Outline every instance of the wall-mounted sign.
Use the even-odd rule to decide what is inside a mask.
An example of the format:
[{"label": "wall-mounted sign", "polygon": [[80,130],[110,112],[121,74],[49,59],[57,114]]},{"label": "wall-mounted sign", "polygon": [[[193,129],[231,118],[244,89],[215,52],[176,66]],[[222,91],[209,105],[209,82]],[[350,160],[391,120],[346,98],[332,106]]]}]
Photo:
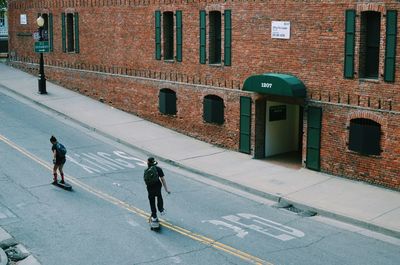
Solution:
[{"label": "wall-mounted sign", "polygon": [[278,106],[273,106],[269,107],[269,121],[273,121],[286,120],[286,105],[276,105]]},{"label": "wall-mounted sign", "polygon": [[271,26],[271,38],[282,39],[290,39],[290,21],[272,21]]},{"label": "wall-mounted sign", "polygon": [[27,23],[27,15],[25,14],[20,14],[20,24],[22,25],[26,25]]}]

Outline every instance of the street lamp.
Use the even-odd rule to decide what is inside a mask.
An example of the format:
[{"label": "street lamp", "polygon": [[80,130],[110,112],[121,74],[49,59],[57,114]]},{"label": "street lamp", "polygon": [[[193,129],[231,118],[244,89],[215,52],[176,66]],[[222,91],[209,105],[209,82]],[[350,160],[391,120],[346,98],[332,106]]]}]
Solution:
[{"label": "street lamp", "polygon": [[[40,58],[39,73],[38,86],[38,90],[39,94],[47,94],[46,87],[46,80],[44,72],[44,65],[43,52],[40,52]],[[45,22],[42,16],[39,16],[39,18],[37,18],[37,24],[39,28],[39,41],[44,41],[43,34],[43,30],[44,22]]]}]

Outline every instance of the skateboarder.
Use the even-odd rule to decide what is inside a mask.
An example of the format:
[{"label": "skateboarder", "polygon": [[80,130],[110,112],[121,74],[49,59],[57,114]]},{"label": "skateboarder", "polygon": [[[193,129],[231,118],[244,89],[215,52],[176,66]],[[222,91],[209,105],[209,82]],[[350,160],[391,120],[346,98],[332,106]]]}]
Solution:
[{"label": "skateboarder", "polygon": [[65,147],[60,143],[57,141],[56,137],[52,136],[51,135],[50,141],[52,145],[53,161],[54,166],[53,169],[53,174],[54,178],[53,180],[53,184],[57,184],[57,169],[59,170],[61,177],[61,181],[60,183],[64,184],[64,176],[63,167],[66,161],[66,156],[65,158],[66,151]]},{"label": "skateboarder", "polygon": [[158,222],[156,205],[155,201],[157,196],[157,208],[163,216],[165,213],[161,191],[163,185],[166,192],[170,195],[170,192],[167,187],[166,180],[165,180],[163,171],[160,167],[156,166],[158,163],[153,157],[149,157],[147,163],[148,167],[144,173],[144,178],[147,188],[151,211],[151,222]]}]

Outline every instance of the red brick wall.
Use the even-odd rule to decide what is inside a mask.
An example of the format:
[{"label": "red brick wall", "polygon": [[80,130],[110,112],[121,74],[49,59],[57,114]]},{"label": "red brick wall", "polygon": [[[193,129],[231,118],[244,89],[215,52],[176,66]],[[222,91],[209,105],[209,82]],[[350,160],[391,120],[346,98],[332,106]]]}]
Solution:
[{"label": "red brick wall", "polygon": [[[359,109],[352,107],[345,107],[334,104],[323,106],[323,116],[322,129],[323,133],[321,139],[321,166],[322,170],[336,175],[345,176],[352,178],[399,189],[400,185],[399,171],[400,167],[400,147],[399,143],[400,121],[400,115],[395,115],[385,112],[377,112],[366,109]],[[356,118],[362,118],[374,120],[381,125],[381,135],[380,146],[383,152],[378,156],[365,156],[348,149],[350,120]]]},{"label": "red brick wall", "polygon": [[[321,170],[399,189],[400,168],[399,159],[400,65],[400,31],[397,38],[396,83],[385,83],[382,76],[376,81],[358,79],[360,15],[356,19],[355,79],[343,79],[345,9],[355,9],[358,15],[363,11],[378,11],[385,15],[387,9],[397,9],[400,17],[400,7],[398,1],[382,1],[375,3],[357,3],[358,1],[273,1],[167,0],[91,0],[59,1],[55,0],[39,1],[18,0],[10,3],[9,11],[10,37],[10,54],[13,60],[37,62],[38,56],[33,53],[33,39],[22,35],[37,30],[34,21],[38,12],[52,12],[54,19],[54,52],[46,54],[46,63],[55,67],[46,69],[49,77],[70,88],[98,99],[103,98],[104,102],[206,141],[237,150],[239,139],[239,97],[243,95],[252,96],[239,90],[249,75],[271,72],[287,73],[298,77],[307,87],[308,100],[306,104],[320,104],[323,108],[323,123],[321,153]],[[232,9],[232,66],[212,66],[199,64],[199,13],[201,9],[222,11]],[[349,134],[345,126],[349,121],[349,113],[354,110],[366,110],[381,117],[386,125],[382,125],[384,146],[384,151],[379,158],[364,157],[347,151],[344,138]],[[154,60],[154,10],[169,11],[183,10],[183,62],[167,62]],[[61,53],[61,12],[78,12],[80,16],[80,54]],[[202,117],[202,100],[206,94],[215,94],[224,99],[226,122],[221,126],[204,123]],[[158,111],[158,93],[160,88],[169,88],[177,92],[177,117],[162,116]],[[291,36],[289,40],[271,39],[271,24],[274,20],[291,22]],[[380,75],[384,73],[385,43],[385,17],[382,16],[381,30]],[[19,16],[22,12],[28,15],[28,25],[19,25]],[[74,68],[85,69],[92,72],[77,72]],[[331,135],[336,141],[330,141]],[[371,170],[365,167],[371,164]]]}]

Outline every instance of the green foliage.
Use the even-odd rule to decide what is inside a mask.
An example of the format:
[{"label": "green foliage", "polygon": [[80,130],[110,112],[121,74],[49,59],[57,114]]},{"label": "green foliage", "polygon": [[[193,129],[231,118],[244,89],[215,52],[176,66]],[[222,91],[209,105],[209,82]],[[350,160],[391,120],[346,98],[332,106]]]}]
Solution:
[{"label": "green foliage", "polygon": [[0,8],[8,7],[7,6],[7,0],[0,0]]}]

